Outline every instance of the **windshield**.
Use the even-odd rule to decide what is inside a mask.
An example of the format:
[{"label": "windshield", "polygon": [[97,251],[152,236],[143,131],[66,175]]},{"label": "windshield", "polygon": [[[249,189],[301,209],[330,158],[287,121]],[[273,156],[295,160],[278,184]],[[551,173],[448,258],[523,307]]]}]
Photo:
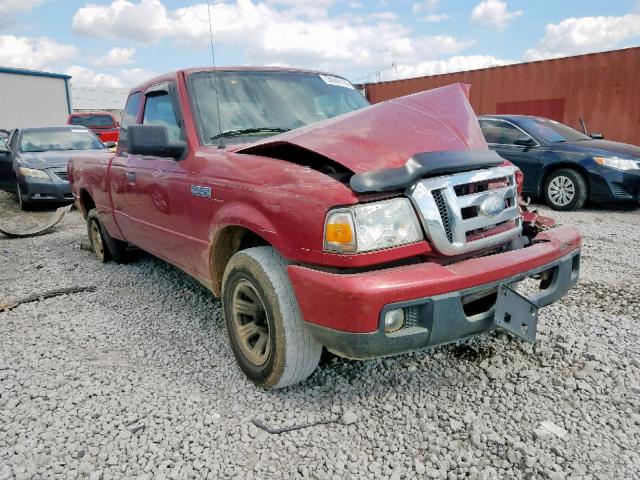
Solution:
[{"label": "windshield", "polygon": [[547,119],[533,118],[523,118],[519,120],[519,125],[531,134],[547,142],[553,143],[570,141],[591,140],[591,138],[565,125],[555,121]]},{"label": "windshield", "polygon": [[115,126],[112,117],[108,115],[84,115],[80,116],[72,116],[70,123],[74,125],[80,125],[90,127],[111,127]]},{"label": "windshield", "polygon": [[106,148],[102,142],[92,133],[85,129],[55,129],[50,130],[40,130],[26,131],[22,133],[20,144],[20,152],[26,152],[60,151],[69,150],[102,150]]},{"label": "windshield", "polygon": [[[367,100],[347,81],[339,77],[298,72],[227,71],[223,72],[204,72],[192,74],[189,80],[190,93],[203,141],[207,144],[217,143],[217,137],[228,137],[225,142],[242,143],[266,136],[293,129],[368,106]],[[216,101],[216,82],[219,95],[220,126],[218,120]]]},{"label": "windshield", "polygon": [[0,151],[9,151],[9,147],[8,145],[2,136],[0,136]]}]

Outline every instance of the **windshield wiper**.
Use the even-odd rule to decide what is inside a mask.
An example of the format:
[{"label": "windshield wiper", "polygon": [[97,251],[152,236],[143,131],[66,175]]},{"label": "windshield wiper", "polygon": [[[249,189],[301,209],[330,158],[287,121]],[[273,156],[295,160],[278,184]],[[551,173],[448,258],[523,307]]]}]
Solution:
[{"label": "windshield wiper", "polygon": [[222,137],[232,137],[239,136],[256,133],[283,133],[289,131],[289,129],[287,129],[276,127],[263,127],[261,128],[251,128],[232,130],[226,131],[214,136],[210,137],[211,141]]}]

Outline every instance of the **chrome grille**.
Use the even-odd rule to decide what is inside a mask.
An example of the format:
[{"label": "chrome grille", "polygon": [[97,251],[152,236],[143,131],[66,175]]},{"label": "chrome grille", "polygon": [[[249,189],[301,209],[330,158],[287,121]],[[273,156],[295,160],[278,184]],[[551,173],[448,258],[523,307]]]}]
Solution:
[{"label": "chrome grille", "polygon": [[435,249],[446,255],[457,255],[501,244],[520,235],[522,227],[517,201],[517,186],[515,177],[516,167],[497,167],[488,169],[466,172],[447,176],[425,179],[410,187],[407,194],[418,210],[421,222]]},{"label": "chrome grille", "polygon": [[443,227],[445,231],[448,240],[451,242],[453,241],[453,236],[450,223],[448,210],[443,196],[441,190],[433,190],[432,194],[437,206],[439,212],[441,216]]}]

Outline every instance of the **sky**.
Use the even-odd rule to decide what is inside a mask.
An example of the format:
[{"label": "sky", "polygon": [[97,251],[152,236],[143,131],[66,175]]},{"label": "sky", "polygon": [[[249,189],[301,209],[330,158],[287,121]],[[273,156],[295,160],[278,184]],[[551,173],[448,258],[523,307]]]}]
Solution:
[{"label": "sky", "polygon": [[[234,0],[209,0],[216,65],[271,65],[310,68],[342,75],[355,83],[390,80],[595,52],[640,45],[640,0],[429,0]],[[0,66],[42,70],[71,74],[73,85],[130,88],[154,75],[181,68],[212,65],[208,11],[206,0],[0,0]]]}]

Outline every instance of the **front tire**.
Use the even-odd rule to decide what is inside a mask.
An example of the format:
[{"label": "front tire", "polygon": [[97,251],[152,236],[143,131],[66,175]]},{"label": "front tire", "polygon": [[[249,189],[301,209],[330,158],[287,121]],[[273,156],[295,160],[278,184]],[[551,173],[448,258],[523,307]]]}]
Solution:
[{"label": "front tire", "polygon": [[551,173],[545,182],[544,191],[544,197],[547,204],[554,210],[565,211],[576,210],[582,208],[586,202],[588,194],[587,184],[583,176],[575,170],[569,169],[561,169]]},{"label": "front tire", "polygon": [[287,262],[271,247],[261,246],[240,251],[233,256],[225,269],[222,288],[222,300],[224,315],[231,346],[238,364],[247,377],[257,385],[266,388],[283,388],[305,380],[317,368],[323,347],[312,337],[305,325],[286,271]]}]

